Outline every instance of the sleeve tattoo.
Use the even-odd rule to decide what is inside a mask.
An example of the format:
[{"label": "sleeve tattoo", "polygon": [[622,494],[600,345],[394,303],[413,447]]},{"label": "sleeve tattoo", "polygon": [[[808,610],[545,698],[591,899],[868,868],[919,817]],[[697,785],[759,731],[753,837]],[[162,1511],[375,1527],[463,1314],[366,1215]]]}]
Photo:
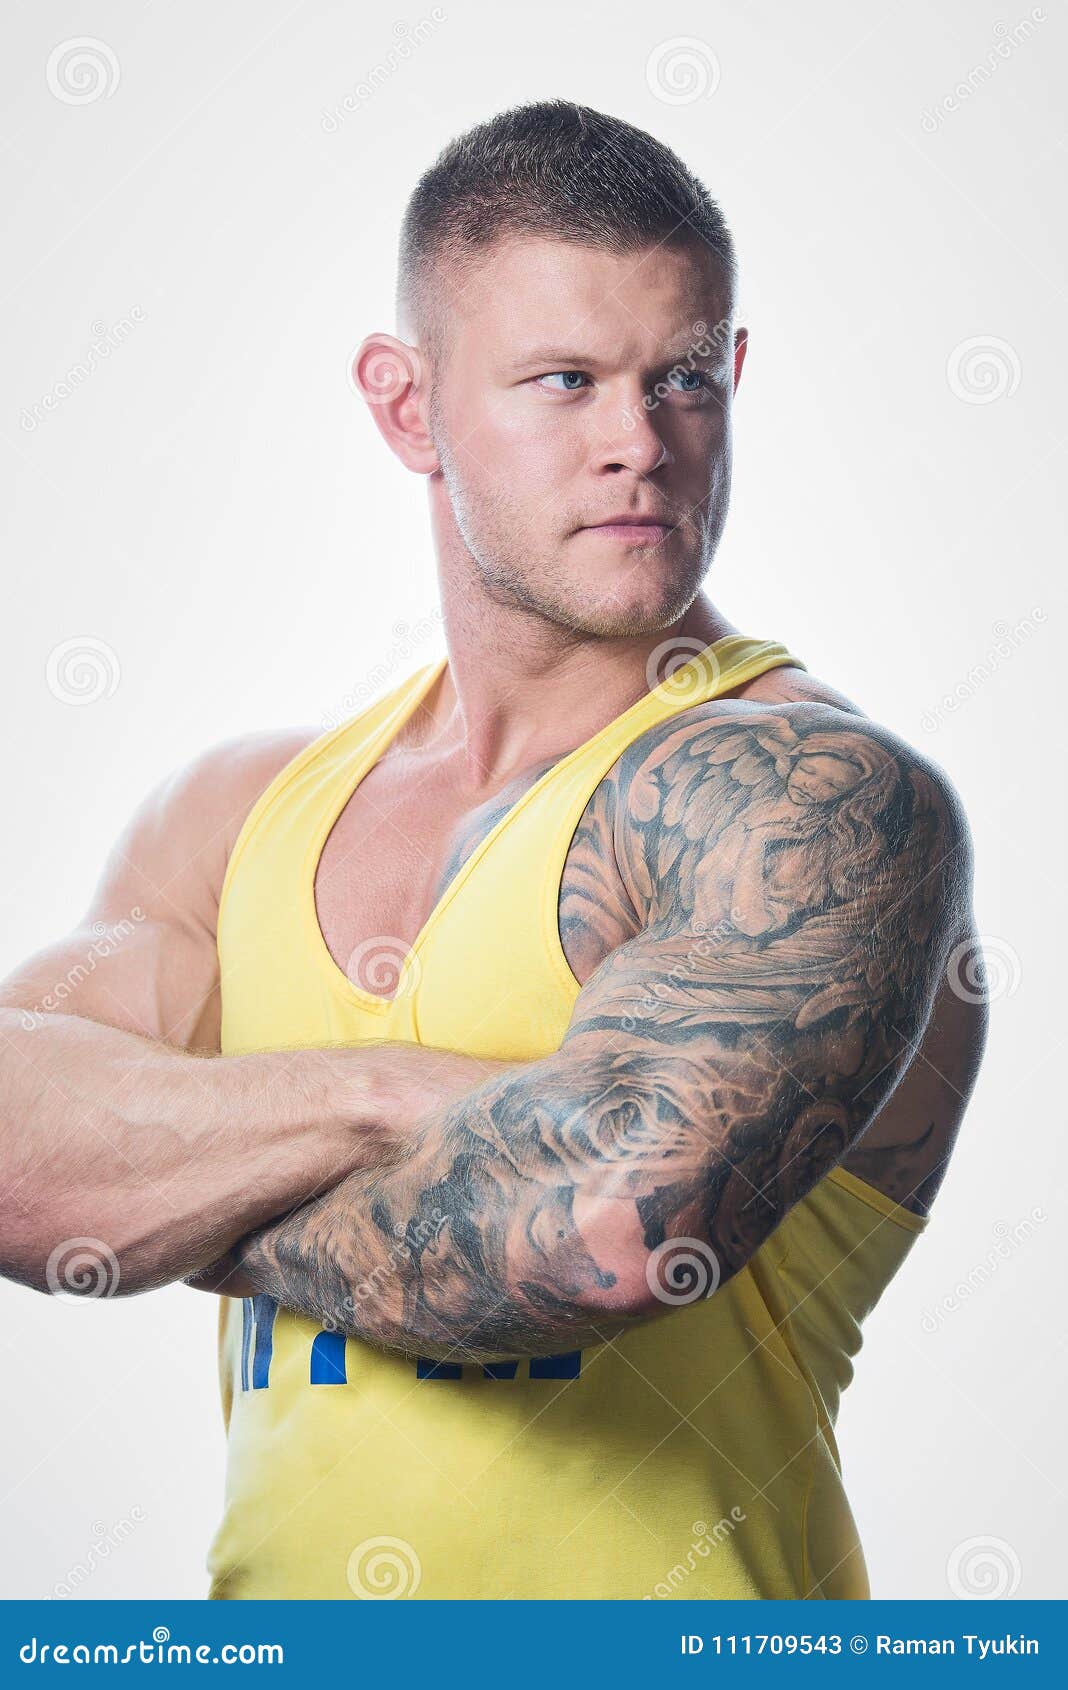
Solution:
[{"label": "sleeve tattoo", "polygon": [[804,704],[669,725],[631,746],[612,773],[621,788],[614,829],[617,864],[643,929],[611,952],[581,990],[559,1051],[500,1073],[427,1121],[397,1162],[348,1177],[329,1193],[248,1236],[228,1259],[246,1278],[284,1305],[387,1349],[452,1360],[488,1360],[582,1348],[670,1310],[663,1279],[680,1240],[725,1283],[864,1131],[907,1067],[952,945],[971,909],[971,853],[966,821],[944,775],[885,730],[825,705]]}]

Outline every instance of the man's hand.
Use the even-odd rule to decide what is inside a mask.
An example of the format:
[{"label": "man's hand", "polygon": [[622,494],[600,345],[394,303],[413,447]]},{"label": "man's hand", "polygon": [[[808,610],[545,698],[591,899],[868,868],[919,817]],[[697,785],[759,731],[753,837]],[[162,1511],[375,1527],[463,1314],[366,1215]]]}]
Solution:
[{"label": "man's hand", "polygon": [[253,1233],[233,1252],[249,1283],[293,1309],[367,1340],[419,1355],[481,1360],[577,1348],[605,1337],[604,1323],[640,1323],[678,1305],[674,1251],[706,1262],[710,1288],[728,1280],[866,1129],[908,1065],[954,941],[969,928],[971,861],[967,827],[957,799],[940,772],[883,729],[822,704],[766,708],[742,704],[655,730],[623,757],[616,859],[644,931],[612,952],[580,991],[561,1050],[537,1062],[501,1073],[427,1120],[392,1167],[356,1172],[325,1197]]}]

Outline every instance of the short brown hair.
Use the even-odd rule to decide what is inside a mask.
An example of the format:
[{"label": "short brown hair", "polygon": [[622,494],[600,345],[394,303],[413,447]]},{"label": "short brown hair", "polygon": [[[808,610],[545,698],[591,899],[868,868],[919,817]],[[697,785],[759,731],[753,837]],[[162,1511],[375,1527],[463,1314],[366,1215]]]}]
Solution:
[{"label": "short brown hair", "polygon": [[507,235],[536,234],[624,253],[651,245],[698,246],[712,254],[726,282],[725,316],[733,315],[737,282],[737,262],[733,239],[717,203],[672,150],[642,130],[596,110],[563,99],[528,104],[503,112],[452,140],[418,182],[406,209],[401,232],[397,297],[398,312],[434,338],[441,313],[432,284],[443,263],[468,259]]}]

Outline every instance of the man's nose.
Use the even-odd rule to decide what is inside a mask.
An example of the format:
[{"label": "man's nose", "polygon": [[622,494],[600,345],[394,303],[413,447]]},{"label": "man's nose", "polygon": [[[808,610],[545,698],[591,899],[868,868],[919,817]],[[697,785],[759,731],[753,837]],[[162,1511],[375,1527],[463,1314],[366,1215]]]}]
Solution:
[{"label": "man's nose", "polygon": [[616,395],[599,406],[593,420],[597,431],[595,449],[597,470],[609,472],[627,469],[648,476],[674,459],[657,425],[657,407],[647,402],[649,396],[641,391],[623,399]]}]

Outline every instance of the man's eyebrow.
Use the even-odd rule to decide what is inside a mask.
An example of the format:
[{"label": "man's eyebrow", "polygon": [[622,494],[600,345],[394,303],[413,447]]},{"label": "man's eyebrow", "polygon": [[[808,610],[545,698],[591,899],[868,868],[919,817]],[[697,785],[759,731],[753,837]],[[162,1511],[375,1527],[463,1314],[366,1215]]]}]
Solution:
[{"label": "man's eyebrow", "polygon": [[524,368],[535,364],[556,369],[591,365],[597,362],[596,358],[588,353],[579,353],[572,349],[548,346],[522,350],[511,362],[517,368]]},{"label": "man's eyebrow", "polygon": [[[605,361],[588,352],[584,353],[560,345],[525,349],[510,360],[510,366],[516,370],[536,366],[549,370],[595,367]],[[701,338],[693,341],[676,351],[664,354],[647,367],[649,371],[669,370],[676,367],[719,362],[724,355],[724,348],[717,341]]]}]

